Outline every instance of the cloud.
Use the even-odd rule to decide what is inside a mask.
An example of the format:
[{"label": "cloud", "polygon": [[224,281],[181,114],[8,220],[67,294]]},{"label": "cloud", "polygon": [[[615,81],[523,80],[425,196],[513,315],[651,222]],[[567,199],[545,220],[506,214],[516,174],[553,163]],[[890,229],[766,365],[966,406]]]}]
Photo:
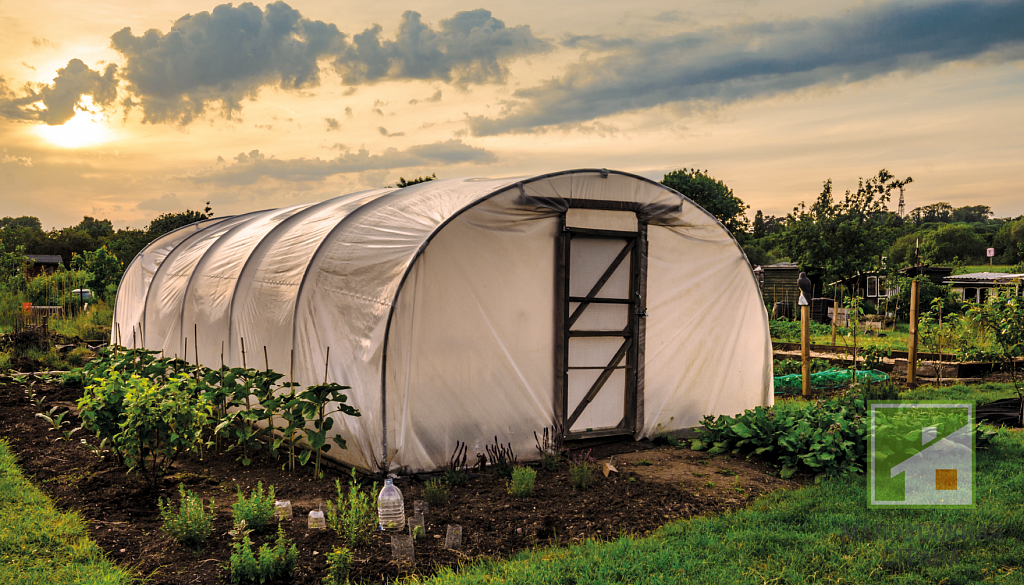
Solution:
[{"label": "cloud", "polygon": [[405,136],[405,132],[389,133],[385,127],[378,127],[378,131],[382,136],[389,137],[400,137]]},{"label": "cloud", "polygon": [[137,205],[137,209],[141,210],[158,211],[162,212],[173,211],[184,209],[184,205],[175,193],[167,193],[159,197],[148,199],[141,202]]},{"label": "cloud", "polygon": [[190,178],[197,183],[210,183],[222,186],[250,185],[265,177],[285,181],[321,181],[333,175],[371,171],[465,163],[488,164],[498,160],[494,154],[482,148],[473,147],[457,139],[430,144],[413,146],[404,150],[389,148],[378,155],[371,155],[365,148],[354,152],[347,149],[333,159],[326,160],[318,158],[277,159],[255,150],[237,155],[232,164],[226,167],[210,169]]},{"label": "cloud", "polygon": [[34,71],[38,70],[33,66],[24,61],[21,61],[21,65],[30,70]]},{"label": "cloud", "polygon": [[261,9],[251,3],[219,5],[210,12],[185,15],[174,22],[167,34],[153,28],[138,36],[126,27],[111,36],[111,45],[126,60],[121,72],[129,95],[122,103],[125,108],[141,107],[144,122],[188,124],[217,104],[224,117],[233,118],[240,112],[242,99],[255,98],[262,87],[273,85],[289,91],[319,86],[321,60],[326,60],[348,86],[390,80],[435,79],[463,86],[472,83],[501,83],[508,77],[507,60],[553,48],[549,42],[534,37],[528,25],[508,27],[486,10],[463,11],[441,21],[437,30],[422,23],[420,13],[404,12],[396,39],[381,39],[379,24],[349,38],[336,25],[305,18],[298,11],[280,0]]},{"label": "cloud", "polygon": [[37,47],[48,47],[58,49],[62,46],[58,43],[45,38],[39,38],[33,37],[32,42],[33,46]]},{"label": "cloud", "polygon": [[685,108],[703,102],[722,104],[780,94],[822,84],[855,82],[896,72],[915,73],[929,71],[945,63],[982,58],[998,62],[1024,58],[1024,0],[997,3],[957,1],[925,5],[896,3],[828,20],[801,20],[714,28],[692,33],[637,39],[570,37],[563,44],[605,53],[569,66],[563,75],[533,87],[516,90],[497,116],[467,116],[467,124],[473,135],[482,136],[506,133],[527,133],[574,126],[606,116],[668,104],[678,104]]},{"label": "cloud", "polygon": [[127,26],[111,36],[111,46],[123,56],[125,63],[122,73],[128,89],[144,113],[143,121],[152,123],[167,122],[187,124],[203,113],[211,103],[218,102],[224,115],[230,117],[240,110],[242,98],[255,98],[262,86],[275,85],[283,89],[301,89],[320,85],[320,71],[318,60],[337,54],[343,47],[344,36],[335,25],[303,18],[300,13],[283,2],[268,4],[265,11],[247,2],[235,7],[228,3],[215,7],[213,11],[186,15],[176,20],[166,34],[153,28],[136,37]]},{"label": "cloud", "polygon": [[93,70],[76,58],[69,61],[66,67],[58,70],[52,85],[40,84],[28,84],[24,87],[22,97],[17,97],[7,88],[3,78],[0,78],[0,116],[11,119],[41,121],[50,125],[60,125],[71,119],[80,105],[83,96],[88,95],[92,97],[92,103],[101,107],[106,107],[113,104],[117,96],[116,64],[109,64],[102,73]]},{"label": "cloud", "polygon": [[7,149],[3,149],[0,153],[0,164],[15,164],[20,166],[31,167],[32,165],[32,161],[30,157],[25,157],[9,155],[7,153]]},{"label": "cloud", "polygon": [[442,91],[439,89],[437,89],[434,94],[429,97],[422,100],[417,99],[413,99],[408,102],[411,105],[415,105],[421,102],[440,102],[442,97]]},{"label": "cloud", "polygon": [[327,131],[335,131],[341,129],[341,125],[339,121],[335,118],[324,118],[327,126]]},{"label": "cloud", "polygon": [[399,79],[436,79],[464,87],[469,84],[503,83],[509,74],[505,62],[514,58],[549,51],[554,47],[547,41],[534,36],[528,25],[508,27],[485,9],[457,12],[453,17],[441,20],[437,30],[423,23],[420,14],[414,11],[403,12],[396,40],[380,40],[382,26],[375,25],[352,37],[352,41],[332,64],[348,85]]}]

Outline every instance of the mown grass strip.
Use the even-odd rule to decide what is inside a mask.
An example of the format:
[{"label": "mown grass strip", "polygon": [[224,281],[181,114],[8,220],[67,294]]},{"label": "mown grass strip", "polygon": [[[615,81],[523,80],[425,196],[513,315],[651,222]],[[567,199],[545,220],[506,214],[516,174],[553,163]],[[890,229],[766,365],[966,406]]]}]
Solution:
[{"label": "mown grass strip", "polygon": [[7,442],[0,438],[0,582],[7,584],[43,585],[48,584],[112,584],[131,583],[132,579],[125,571],[106,560],[100,548],[88,538],[84,522],[77,514],[57,511],[44,494],[24,477]]},{"label": "mown grass strip", "polygon": [[[729,584],[878,583],[919,584],[1024,583],[1024,467],[1024,431],[1003,430],[988,449],[979,452],[976,503],[973,509],[931,510],[868,510],[866,478],[858,476],[830,480],[795,491],[772,493],[742,511],[675,522],[646,537],[623,537],[611,542],[588,541],[568,548],[546,548],[519,554],[507,561],[486,561],[455,571],[446,568],[431,578],[411,578],[410,583],[457,585],[484,583],[530,584],[625,583],[636,585],[671,583]],[[1009,385],[989,385],[985,387],[925,389],[906,394],[905,398],[993,399],[1013,395]]]}]

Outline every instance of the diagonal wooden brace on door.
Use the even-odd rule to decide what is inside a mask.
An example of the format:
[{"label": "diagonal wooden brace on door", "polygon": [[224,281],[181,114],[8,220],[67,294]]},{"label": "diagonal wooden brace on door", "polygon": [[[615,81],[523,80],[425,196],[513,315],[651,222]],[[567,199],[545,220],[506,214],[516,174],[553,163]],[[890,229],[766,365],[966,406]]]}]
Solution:
[{"label": "diagonal wooden brace on door", "polygon": [[565,423],[565,429],[571,429],[573,425],[585,409],[593,400],[605,384],[624,357],[632,342],[632,338],[627,338],[600,375],[586,395]]},{"label": "diagonal wooden brace on door", "polygon": [[600,290],[608,281],[622,262],[631,251],[635,243],[635,239],[630,238],[624,247],[592,288],[585,298],[579,305],[569,318],[567,327],[571,328]]}]

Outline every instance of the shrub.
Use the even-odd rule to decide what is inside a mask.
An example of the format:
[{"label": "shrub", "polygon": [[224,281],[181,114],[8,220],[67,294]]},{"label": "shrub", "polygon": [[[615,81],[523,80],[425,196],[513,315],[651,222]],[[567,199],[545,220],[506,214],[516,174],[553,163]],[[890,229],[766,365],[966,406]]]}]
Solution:
[{"label": "shrub", "polygon": [[[335,482],[337,493],[336,505],[329,501],[327,503],[326,519],[327,525],[341,537],[345,539],[349,547],[359,547],[368,544],[378,524],[376,499],[372,495],[360,490],[356,477],[355,468],[351,472],[347,498],[343,494],[339,479]],[[376,493],[376,482],[370,490]]]},{"label": "shrub", "polygon": [[345,585],[348,581],[348,575],[350,570],[352,557],[351,551],[344,547],[336,548],[331,552],[327,554],[327,563],[328,567],[327,578],[324,579],[324,585]]},{"label": "shrub", "polygon": [[448,495],[444,482],[438,479],[434,479],[426,482],[424,489],[424,498],[430,507],[436,507],[445,503]]},{"label": "shrub", "polygon": [[158,498],[158,504],[165,531],[180,542],[186,545],[196,545],[206,540],[212,530],[215,515],[214,498],[210,498],[209,513],[204,509],[202,501],[191,492],[185,490],[183,484],[179,484],[180,501],[179,507],[176,511],[169,500],[165,504],[162,498]]},{"label": "shrub", "polygon": [[247,499],[239,488],[236,502],[232,506],[234,523],[244,521],[249,528],[255,531],[259,531],[268,526],[275,515],[274,501],[275,497],[275,489],[271,484],[265,496],[261,482],[258,482],[257,488],[251,492],[251,496]]},{"label": "shrub", "polygon": [[233,551],[230,557],[230,576],[232,583],[238,584],[259,583],[265,583],[280,578],[289,578],[292,574],[296,565],[298,552],[295,544],[290,544],[282,528],[278,525],[278,535],[273,548],[268,544],[264,544],[259,548],[258,556],[252,552],[252,542],[248,535],[247,531],[242,530],[242,539],[232,545]]},{"label": "shrub", "polygon": [[531,468],[523,466],[516,466],[513,470],[511,476],[511,481],[506,483],[508,493],[516,497],[526,497],[532,495],[534,488],[535,480],[537,472]]},{"label": "shrub", "polygon": [[571,455],[569,460],[570,468],[570,475],[573,489],[584,490],[590,487],[594,481],[594,476],[597,466],[596,460],[590,455],[591,451],[587,451]]}]

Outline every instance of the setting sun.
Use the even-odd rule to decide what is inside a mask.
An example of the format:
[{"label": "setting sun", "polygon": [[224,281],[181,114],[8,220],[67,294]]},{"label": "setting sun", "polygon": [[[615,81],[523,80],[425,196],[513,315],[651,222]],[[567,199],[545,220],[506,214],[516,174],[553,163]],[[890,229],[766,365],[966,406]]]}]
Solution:
[{"label": "setting sun", "polygon": [[114,138],[114,134],[108,126],[107,116],[100,110],[93,111],[92,97],[84,95],[74,117],[62,125],[43,125],[36,128],[38,134],[51,144],[66,148],[77,148],[91,146],[106,142]]}]

